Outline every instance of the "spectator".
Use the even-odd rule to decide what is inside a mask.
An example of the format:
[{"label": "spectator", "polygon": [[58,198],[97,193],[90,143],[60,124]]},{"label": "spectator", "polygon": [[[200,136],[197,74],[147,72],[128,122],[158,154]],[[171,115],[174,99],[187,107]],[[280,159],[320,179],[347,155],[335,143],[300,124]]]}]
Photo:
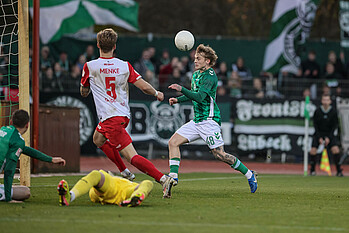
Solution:
[{"label": "spectator", "polygon": [[314,79],[318,80],[320,77],[320,66],[316,60],[316,52],[312,50],[310,50],[308,54],[308,58],[306,60],[301,63],[302,73],[303,77],[307,79]]},{"label": "spectator", "polygon": [[216,69],[216,73],[219,81],[221,81],[224,86],[226,86],[228,82],[228,71],[226,61],[225,63],[224,61],[219,64],[219,68]]},{"label": "spectator", "polygon": [[154,67],[154,73],[157,74],[158,74],[159,71],[157,65],[158,63],[156,57],[156,48],[154,47],[149,47],[148,49],[150,58],[149,60],[151,61]]},{"label": "spectator", "polygon": [[142,53],[142,55],[140,59],[134,64],[134,68],[141,76],[145,77],[147,69],[148,70],[149,70],[155,74],[155,68],[153,64],[150,59],[151,54],[148,49],[144,49]]},{"label": "spectator", "polygon": [[68,58],[68,54],[65,52],[61,52],[60,54],[58,63],[59,63],[62,69],[62,73],[63,72],[66,74],[68,74],[70,70],[71,65]]},{"label": "spectator", "polygon": [[57,84],[57,87],[60,92],[63,92],[65,88],[65,85],[67,81],[67,77],[66,76],[62,71],[62,69],[58,61],[54,65],[54,76],[56,80]]},{"label": "spectator", "polygon": [[167,86],[166,86],[168,82],[169,76],[173,73],[173,69],[176,67],[182,67],[182,65],[180,62],[178,57],[173,57],[170,63],[162,67],[159,74],[159,83],[160,89],[162,88],[166,88],[167,90]]},{"label": "spectator", "polygon": [[191,74],[190,75],[190,79],[192,75],[195,70],[195,66],[194,62],[195,58],[195,49],[194,49],[190,51],[190,56],[189,65]]},{"label": "spectator", "polygon": [[238,73],[239,77],[243,80],[252,80],[252,74],[249,68],[245,66],[244,61],[245,60],[241,57],[238,57],[236,63],[232,65],[232,71],[234,71]]},{"label": "spectator", "polygon": [[41,50],[40,63],[40,68],[41,72],[45,73],[46,69],[51,68],[53,68],[54,61],[51,57],[50,55],[50,51],[48,46],[43,46]]},{"label": "spectator", "polygon": [[94,53],[94,46],[92,45],[88,45],[84,54],[84,57],[85,55],[87,61],[90,61],[96,59],[96,57]]},{"label": "spectator", "polygon": [[54,75],[53,71],[51,67],[48,67],[44,73],[43,72],[42,79],[42,83],[41,81],[42,86],[42,90],[45,92],[52,92],[57,91],[57,81]]},{"label": "spectator", "polygon": [[260,78],[254,78],[253,81],[253,88],[249,91],[246,93],[246,97],[251,98],[256,98],[260,99],[264,98],[264,92],[262,82]]},{"label": "spectator", "polygon": [[242,81],[238,75],[238,73],[234,71],[233,71],[228,81],[228,86],[230,90],[230,96],[236,98],[241,98],[242,96],[242,91],[241,89],[242,85]]},{"label": "spectator", "polygon": [[219,83],[218,82],[217,91],[217,95],[220,96],[225,96],[227,92],[226,88],[222,85]]},{"label": "spectator", "polygon": [[158,79],[156,77],[155,73],[149,70],[147,70],[144,77],[144,80],[151,84],[153,87],[157,89],[159,85]]},{"label": "spectator", "polygon": [[301,66],[302,77],[308,80],[305,80],[307,86],[310,86],[310,96],[312,99],[316,99],[317,95],[317,82],[320,78],[320,66],[316,60],[316,52],[312,50],[311,49],[308,53],[308,58],[304,61],[302,61]]},{"label": "spectator", "polygon": [[187,74],[189,72],[190,72],[189,62],[189,58],[187,56],[183,56],[180,58],[181,66],[182,66],[181,71],[182,75]]},{"label": "spectator", "polygon": [[332,88],[338,87],[339,83],[339,79],[340,81],[342,78],[342,76],[338,73],[336,72],[334,64],[331,62],[327,62],[326,66],[326,70],[324,75],[324,79],[325,79],[328,86]]},{"label": "spectator", "polygon": [[70,78],[67,83],[66,85],[67,89],[75,92],[79,92],[80,84],[81,75],[81,71],[78,65],[74,65],[70,73]]},{"label": "spectator", "polygon": [[166,49],[164,49],[161,54],[160,60],[159,58],[156,64],[157,75],[158,74],[159,74],[162,68],[168,64],[169,64],[171,60],[170,58],[170,54],[168,50]]},{"label": "spectator", "polygon": [[81,54],[83,55],[80,55],[76,64],[79,68],[81,72],[83,69],[83,67],[87,60],[85,56],[86,55]]},{"label": "spectator", "polygon": [[335,73],[339,74],[339,75],[343,76],[347,75],[345,73],[343,62],[342,63],[341,59],[337,58],[337,56],[335,52],[331,50],[328,54],[328,61],[326,64],[325,70],[327,69],[327,63],[329,62],[330,62],[334,65],[334,69]]}]

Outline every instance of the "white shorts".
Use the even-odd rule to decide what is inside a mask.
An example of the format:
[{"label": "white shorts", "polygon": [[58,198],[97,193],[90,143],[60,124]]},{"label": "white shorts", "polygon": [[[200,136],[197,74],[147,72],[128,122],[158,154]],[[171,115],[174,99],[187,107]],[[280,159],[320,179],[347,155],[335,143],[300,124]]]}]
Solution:
[{"label": "white shorts", "polygon": [[218,147],[224,145],[224,143],[221,132],[221,128],[218,123],[212,120],[205,120],[201,122],[197,123],[196,123],[192,120],[185,124],[175,132],[183,137],[184,137],[190,142],[194,141],[200,138],[202,138],[206,143],[210,149],[213,149]]}]

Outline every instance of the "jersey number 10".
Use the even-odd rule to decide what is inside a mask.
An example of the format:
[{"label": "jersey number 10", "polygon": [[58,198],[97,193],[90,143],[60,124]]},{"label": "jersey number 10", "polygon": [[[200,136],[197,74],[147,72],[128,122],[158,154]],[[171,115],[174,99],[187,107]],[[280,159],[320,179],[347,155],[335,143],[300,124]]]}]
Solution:
[{"label": "jersey number 10", "polygon": [[117,78],[113,77],[105,77],[105,81],[106,85],[107,94],[114,99],[118,98],[117,97],[115,89],[116,88],[115,79]]}]

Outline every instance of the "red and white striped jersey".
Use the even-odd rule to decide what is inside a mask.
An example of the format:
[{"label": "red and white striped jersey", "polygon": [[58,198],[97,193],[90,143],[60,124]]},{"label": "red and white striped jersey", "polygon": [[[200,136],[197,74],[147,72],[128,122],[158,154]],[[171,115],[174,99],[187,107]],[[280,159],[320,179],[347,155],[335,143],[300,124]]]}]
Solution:
[{"label": "red and white striped jersey", "polygon": [[99,58],[85,63],[82,74],[81,85],[85,87],[90,86],[93,96],[99,120],[102,122],[107,119],[116,116],[125,116],[130,118],[129,100],[128,87],[128,83],[133,83],[142,77],[136,72],[129,62],[114,58],[105,58],[101,57]]}]

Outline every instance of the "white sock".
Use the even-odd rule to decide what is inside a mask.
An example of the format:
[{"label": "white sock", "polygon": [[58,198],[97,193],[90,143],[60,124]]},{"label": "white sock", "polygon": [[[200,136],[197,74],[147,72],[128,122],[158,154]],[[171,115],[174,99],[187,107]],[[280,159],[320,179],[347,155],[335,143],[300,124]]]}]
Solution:
[{"label": "white sock", "polygon": [[252,173],[249,169],[245,175],[246,178],[249,179],[251,178],[253,173]]},{"label": "white sock", "polygon": [[70,191],[70,201],[71,203],[74,199],[75,201],[75,193],[72,191]]},{"label": "white sock", "polygon": [[160,179],[160,183],[163,184],[166,180],[167,176],[166,178],[166,175],[163,175]]},{"label": "white sock", "polygon": [[126,175],[130,174],[131,173],[127,167],[125,170],[121,172],[121,174]]},{"label": "white sock", "polygon": [[170,176],[173,178],[178,178],[178,174],[176,173],[169,173],[169,177]]}]

